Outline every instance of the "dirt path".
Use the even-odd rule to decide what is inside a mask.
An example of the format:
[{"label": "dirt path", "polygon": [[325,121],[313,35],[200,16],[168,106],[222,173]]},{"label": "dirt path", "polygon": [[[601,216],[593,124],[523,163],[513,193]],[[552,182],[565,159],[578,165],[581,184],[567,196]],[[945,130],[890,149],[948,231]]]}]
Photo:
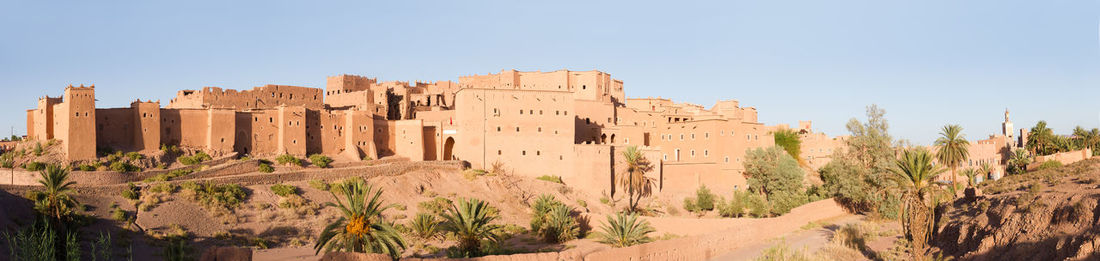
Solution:
[{"label": "dirt path", "polygon": [[805,253],[813,253],[825,246],[829,241],[835,229],[842,225],[860,222],[864,217],[850,214],[830,219],[821,221],[822,226],[811,229],[805,229],[789,233],[779,238],[761,241],[730,252],[712,259],[712,261],[730,261],[753,260],[761,256],[765,250],[781,243],[786,243],[790,249],[801,250]]}]

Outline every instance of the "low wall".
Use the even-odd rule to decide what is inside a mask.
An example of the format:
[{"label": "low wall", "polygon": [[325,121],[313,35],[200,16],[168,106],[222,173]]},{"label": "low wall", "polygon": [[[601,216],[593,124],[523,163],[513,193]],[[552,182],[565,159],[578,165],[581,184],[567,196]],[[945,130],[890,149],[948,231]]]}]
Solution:
[{"label": "low wall", "polygon": [[1034,162],[1027,166],[1027,170],[1034,170],[1038,168],[1043,163],[1047,161],[1058,161],[1065,165],[1071,164],[1080,161],[1091,158],[1092,154],[1091,149],[1086,148],[1086,149],[1059,153],[1043,156],[1037,156]]}]

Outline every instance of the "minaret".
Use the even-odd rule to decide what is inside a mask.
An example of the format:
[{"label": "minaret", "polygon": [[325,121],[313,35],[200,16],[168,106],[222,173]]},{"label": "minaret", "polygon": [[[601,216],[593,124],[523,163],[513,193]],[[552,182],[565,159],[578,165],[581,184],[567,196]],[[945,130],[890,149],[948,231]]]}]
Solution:
[{"label": "minaret", "polygon": [[1006,107],[1005,114],[1005,118],[1002,124],[1002,133],[1006,138],[1008,142],[1006,143],[1011,147],[1015,147],[1014,130],[1013,124],[1009,118],[1009,111]]}]

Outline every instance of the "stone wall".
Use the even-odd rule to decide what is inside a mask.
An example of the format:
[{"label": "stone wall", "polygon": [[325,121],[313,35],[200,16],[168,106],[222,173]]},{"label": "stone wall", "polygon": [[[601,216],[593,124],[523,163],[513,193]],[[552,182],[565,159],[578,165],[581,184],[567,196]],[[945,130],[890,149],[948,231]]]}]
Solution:
[{"label": "stone wall", "polygon": [[1058,161],[1065,165],[1071,164],[1086,159],[1091,158],[1092,154],[1091,149],[1085,149],[1067,152],[1058,153],[1050,155],[1044,156],[1040,156],[1036,157],[1035,161],[1027,166],[1028,171],[1036,169],[1043,163],[1047,161]]}]

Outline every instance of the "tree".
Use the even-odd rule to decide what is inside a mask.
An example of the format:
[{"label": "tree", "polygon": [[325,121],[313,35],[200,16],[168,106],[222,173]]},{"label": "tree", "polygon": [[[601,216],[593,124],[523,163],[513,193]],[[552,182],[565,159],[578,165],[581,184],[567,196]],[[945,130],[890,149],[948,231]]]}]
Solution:
[{"label": "tree", "polygon": [[1006,167],[1006,172],[1013,174],[1018,174],[1026,172],[1026,166],[1032,161],[1029,155],[1027,150],[1023,149],[1017,149],[1013,151]]},{"label": "tree", "polygon": [[385,221],[382,215],[384,211],[397,205],[385,205],[381,197],[382,189],[376,189],[360,180],[356,179],[346,181],[337,188],[347,202],[341,201],[334,191],[329,191],[337,203],[328,202],[327,206],[338,208],[343,216],[326,227],[321,233],[315,246],[315,253],[335,251],[381,253],[396,257],[400,255],[406,245],[404,240],[391,223]]},{"label": "tree", "polygon": [[924,149],[905,150],[902,157],[896,161],[897,169],[894,176],[902,196],[905,211],[909,214],[902,221],[913,247],[913,260],[924,260],[923,255],[932,230],[934,213],[934,206],[930,206],[933,193],[939,188],[932,183],[936,176],[943,172],[943,169],[932,165],[932,156]]},{"label": "tree", "polygon": [[614,247],[624,247],[651,242],[653,240],[647,235],[655,231],[646,220],[638,220],[637,214],[618,213],[613,216],[609,215],[606,223],[601,224],[601,231],[596,233],[596,237],[598,238],[598,242],[611,245]]},{"label": "tree", "polygon": [[937,160],[942,164],[948,166],[951,170],[953,181],[951,186],[957,186],[958,182],[958,176],[957,169],[962,162],[966,161],[969,155],[968,147],[970,143],[965,139],[965,135],[961,133],[963,128],[958,125],[948,125],[943,127],[940,133],[941,137],[936,140],[934,144],[938,147],[938,151],[936,155]]},{"label": "tree", "polygon": [[798,132],[788,129],[781,129],[773,132],[774,141],[776,146],[783,148],[791,157],[795,158],[798,163],[803,166],[807,165],[800,155],[801,153],[801,141]]},{"label": "tree", "polygon": [[38,182],[43,185],[44,191],[36,192],[33,197],[37,210],[56,219],[57,221],[61,221],[63,217],[74,211],[79,204],[72,195],[72,187],[76,183],[68,180],[70,172],[66,169],[59,166],[50,164],[40,172],[41,178]]},{"label": "tree", "polygon": [[745,175],[748,179],[748,183],[750,190],[765,195],[769,201],[772,200],[772,196],[782,192],[799,192],[802,187],[802,182],[804,178],[804,173],[795,160],[783,150],[777,147],[771,147],[767,149],[756,149],[748,151],[744,165],[745,169]]},{"label": "tree", "polygon": [[637,206],[642,197],[649,196],[652,192],[652,181],[647,177],[644,174],[652,169],[652,165],[637,148],[636,146],[629,146],[623,152],[623,156],[626,162],[626,171],[625,175],[620,175],[618,179],[620,186],[624,188],[627,192],[628,200],[628,207],[627,211],[633,213],[637,210]]},{"label": "tree", "polygon": [[1039,121],[1030,131],[1028,135],[1026,147],[1033,155],[1047,155],[1051,154],[1051,148],[1054,137],[1053,130],[1048,128],[1046,121]]},{"label": "tree", "polygon": [[977,172],[978,175],[982,175],[983,179],[984,180],[988,180],[992,179],[992,174],[994,170],[992,166],[988,163],[982,163]]},{"label": "tree", "polygon": [[846,125],[851,136],[847,141],[847,149],[833,154],[833,160],[820,170],[822,178],[825,183],[823,187],[826,193],[835,197],[837,201],[853,212],[874,214],[889,219],[897,218],[900,204],[898,196],[891,193],[886,189],[893,186],[891,177],[895,164],[897,146],[888,131],[889,124],[885,118],[885,111],[874,104],[867,107],[865,123],[853,117]]},{"label": "tree", "polygon": [[475,257],[483,254],[482,245],[482,241],[487,240],[495,242],[500,240],[495,231],[500,229],[500,225],[490,224],[494,221],[499,218],[486,202],[476,199],[471,198],[469,199],[459,199],[458,205],[452,203],[446,213],[442,213],[443,222],[441,225],[441,231],[445,231],[453,234],[458,241],[457,248],[461,252],[462,256],[469,257]]}]

